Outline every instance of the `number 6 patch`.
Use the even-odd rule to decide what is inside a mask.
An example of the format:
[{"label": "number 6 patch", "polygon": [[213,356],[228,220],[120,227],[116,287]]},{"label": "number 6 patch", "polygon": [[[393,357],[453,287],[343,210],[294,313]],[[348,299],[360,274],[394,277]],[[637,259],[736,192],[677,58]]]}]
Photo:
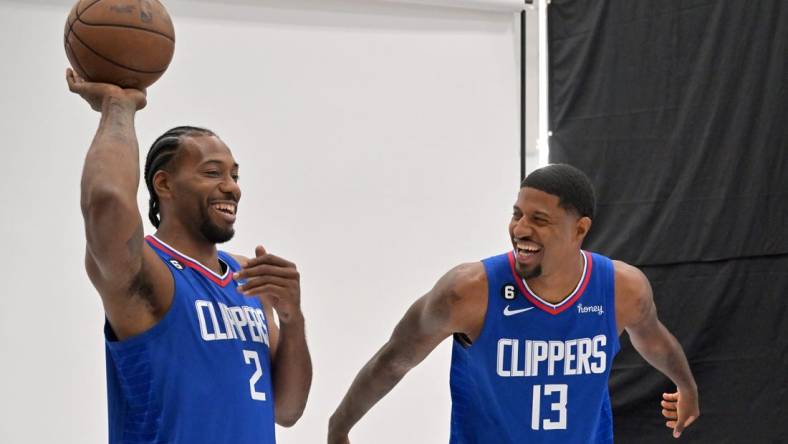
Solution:
[{"label": "number 6 patch", "polygon": [[516,298],[517,292],[515,286],[512,284],[506,284],[501,288],[501,293],[504,299],[508,300],[512,300]]}]

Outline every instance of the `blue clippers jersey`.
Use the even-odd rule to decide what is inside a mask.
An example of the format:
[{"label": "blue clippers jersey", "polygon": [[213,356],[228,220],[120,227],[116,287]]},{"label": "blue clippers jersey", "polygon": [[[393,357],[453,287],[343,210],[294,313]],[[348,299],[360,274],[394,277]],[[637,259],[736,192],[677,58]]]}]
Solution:
[{"label": "blue clippers jersey", "polygon": [[275,444],[273,399],[269,353],[268,327],[261,304],[257,298],[245,297],[236,291],[237,284],[232,279],[232,273],[239,270],[239,264],[227,253],[219,252],[219,258],[227,268],[224,276],[220,276],[152,236],[145,239],[170,269],[174,280],[175,293],[171,308],[151,330],[119,342],[110,329],[105,326],[109,419],[109,442],[113,444],[206,443]]},{"label": "blue clippers jersey", "polygon": [[533,293],[515,271],[512,252],[482,260],[488,279],[488,306],[482,331],[471,347],[454,340],[451,373],[452,413],[450,443],[458,444],[560,443],[564,444],[609,443],[613,441],[612,416],[608,391],[608,378],[613,358],[620,348],[615,322],[613,264],[608,258],[583,251],[585,266],[583,276],[574,292],[558,305],[547,303]]}]

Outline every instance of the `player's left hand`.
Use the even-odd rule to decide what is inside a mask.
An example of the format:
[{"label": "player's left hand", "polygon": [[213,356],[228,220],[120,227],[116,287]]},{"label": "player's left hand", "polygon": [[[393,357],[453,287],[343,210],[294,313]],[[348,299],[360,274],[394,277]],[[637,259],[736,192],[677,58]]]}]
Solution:
[{"label": "player's left hand", "polygon": [[244,284],[238,286],[238,291],[247,296],[257,296],[263,304],[275,309],[281,323],[287,323],[302,316],[300,304],[300,276],[295,264],[277,256],[267,253],[263,246],[257,246],[255,250],[255,257],[241,264],[242,270],[234,274],[234,280],[245,280]]},{"label": "player's left hand", "polygon": [[663,416],[667,419],[666,426],[673,429],[673,438],[679,438],[684,429],[693,423],[698,417],[700,413],[699,410],[697,390],[687,390],[684,392],[678,391],[674,393],[663,393],[663,399],[661,402]]}]

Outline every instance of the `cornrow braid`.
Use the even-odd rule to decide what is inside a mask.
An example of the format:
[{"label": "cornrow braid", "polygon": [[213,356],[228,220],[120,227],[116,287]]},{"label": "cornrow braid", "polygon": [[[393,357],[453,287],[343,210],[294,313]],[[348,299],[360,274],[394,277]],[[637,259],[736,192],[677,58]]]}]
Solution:
[{"label": "cornrow braid", "polygon": [[170,162],[177,152],[181,145],[183,136],[203,135],[214,136],[213,132],[204,128],[189,126],[179,126],[169,130],[157,138],[152,145],[147,155],[144,170],[144,176],[146,185],[150,195],[149,202],[149,211],[148,216],[150,221],[154,227],[158,228],[160,224],[160,206],[159,199],[154,189],[152,180],[155,174],[158,170],[167,168]]}]

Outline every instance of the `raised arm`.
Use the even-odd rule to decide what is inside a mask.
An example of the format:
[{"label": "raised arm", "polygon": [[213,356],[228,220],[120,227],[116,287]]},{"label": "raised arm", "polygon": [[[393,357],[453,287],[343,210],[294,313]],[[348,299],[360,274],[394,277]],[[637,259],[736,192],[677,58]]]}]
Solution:
[{"label": "raised arm", "polygon": [[662,411],[667,420],[666,426],[673,429],[673,437],[678,438],[686,427],[690,425],[699,416],[698,393],[697,387],[686,357],[679,343],[675,338],[658,319],[656,307],[653,300],[653,292],[646,276],[638,269],[622,262],[615,261],[616,310],[619,329],[626,329],[634,347],[646,361],[669,378],[677,387],[677,393],[663,394]]},{"label": "raised arm", "polygon": [[487,280],[481,262],[457,266],[441,278],[431,291],[416,301],[407,311],[395,328],[389,340],[367,363],[356,376],[344,398],[330,419],[328,438],[328,444],[344,444],[349,442],[348,434],[352,427],[414,367],[422,361],[438,344],[454,333],[463,333],[474,339],[478,335],[483,320],[487,302]]},{"label": "raised arm", "polygon": [[150,309],[153,295],[149,280],[144,273],[143,258],[146,254],[144,244],[142,222],[136,199],[140,175],[138,146],[134,125],[135,112],[146,105],[145,91],[125,89],[109,84],[86,82],[69,69],[66,74],[69,89],[84,98],[93,109],[101,113],[100,123],[85,159],[81,183],[81,207],[85,224],[86,242],[86,269],[91,280],[101,295],[109,321],[118,336],[125,337],[143,331],[155,322]]}]

